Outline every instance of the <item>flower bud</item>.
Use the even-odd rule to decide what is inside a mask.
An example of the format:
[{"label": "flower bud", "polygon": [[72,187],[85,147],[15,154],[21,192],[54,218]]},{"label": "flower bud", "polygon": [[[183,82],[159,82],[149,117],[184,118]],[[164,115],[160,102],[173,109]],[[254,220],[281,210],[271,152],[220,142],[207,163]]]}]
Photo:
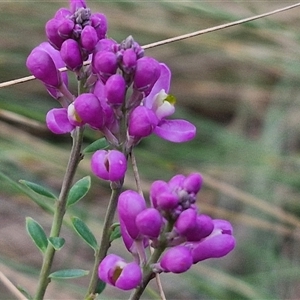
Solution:
[{"label": "flower bud", "polygon": [[153,182],[150,188],[150,200],[152,204],[152,205],[155,209],[157,206],[157,197],[162,193],[165,191],[169,191],[169,189],[168,185],[165,181],[159,180]]},{"label": "flower bud", "polygon": [[63,38],[63,39],[67,39],[71,37],[72,36],[72,32],[75,24],[74,23],[71,19],[65,18],[67,19],[65,19],[61,21],[59,26],[58,27],[58,32],[59,36]]},{"label": "flower bud", "polygon": [[108,150],[110,151],[102,150],[97,150],[93,155],[91,159],[91,168],[94,174],[100,178],[105,180],[116,181],[121,180],[125,175],[127,168],[127,163],[126,158],[123,153],[116,150]]},{"label": "flower bud", "polygon": [[158,238],[158,237],[160,233],[163,222],[162,218],[159,212],[159,211],[154,208],[147,208],[138,214],[135,221],[137,227],[142,235],[146,236],[153,239],[154,238]]},{"label": "flower bud", "polygon": [[148,92],[148,94],[151,90],[151,89],[159,77],[160,75],[160,64],[154,59],[150,57],[145,56],[140,59],[137,60],[136,71],[135,70],[134,83],[134,88],[140,91]]},{"label": "flower bud", "polygon": [[101,13],[95,13],[91,15],[91,24],[95,29],[99,40],[100,39],[104,39],[106,35],[107,31],[107,20],[105,15]]},{"label": "flower bud", "polygon": [[89,124],[91,127],[101,129],[104,123],[104,117],[102,108],[99,100],[94,94],[90,93],[83,93],[76,98],[74,102],[74,107],[80,119],[85,123]]},{"label": "flower bud", "polygon": [[93,68],[95,73],[100,75],[101,76],[106,79],[110,76],[116,73],[117,67],[118,67],[117,63],[117,59],[116,55],[112,52],[108,51],[101,51],[96,53],[93,57]]},{"label": "flower bud", "polygon": [[136,262],[126,263],[125,260],[118,256],[113,254],[108,254],[102,261],[99,266],[98,271],[98,275],[101,280],[120,289],[125,290],[129,290],[137,287],[140,283],[142,279],[142,272],[140,266]]},{"label": "flower bud", "polygon": [[158,124],[158,120],[154,112],[144,106],[137,106],[131,113],[129,118],[129,122],[128,131],[130,136],[141,138],[145,137],[150,135]]},{"label": "flower bud", "polygon": [[79,9],[82,8],[86,8],[86,5],[85,0],[70,0],[70,4],[71,12],[74,13]]},{"label": "flower bud", "polygon": [[188,193],[192,193],[197,194],[201,188],[203,181],[203,177],[198,173],[192,173],[186,177],[183,183],[183,187]]},{"label": "flower bud", "polygon": [[166,272],[178,273],[182,273],[186,271],[192,266],[193,262],[193,260],[190,249],[184,246],[176,246],[167,250],[163,255],[160,261],[160,265],[163,271]]},{"label": "flower bud", "polygon": [[38,46],[38,47],[34,48],[27,58],[26,65],[29,70],[37,79],[41,80],[45,84],[57,88],[61,85],[62,81],[60,73],[57,68],[53,59],[48,52]]},{"label": "flower bud", "polygon": [[56,18],[52,18],[54,19],[51,19],[46,23],[45,28],[46,35],[50,44],[56,49],[60,49],[62,44],[65,40],[64,38],[59,35],[58,29],[62,21],[63,20]]},{"label": "flower bud", "polygon": [[80,48],[78,44],[75,40],[71,39],[66,39],[68,40],[64,41],[61,47],[60,52],[62,58],[66,65],[70,70],[75,71],[80,69],[83,63],[83,61]]},{"label": "flower bud", "polygon": [[134,50],[135,49],[129,48],[131,49],[127,49],[123,52],[122,63],[122,68],[126,73],[130,73],[134,71],[136,67],[137,61],[137,56]]},{"label": "flower bud", "polygon": [[68,18],[72,15],[71,11],[66,8],[61,8],[57,10],[54,16],[55,19],[61,19]]},{"label": "flower bud", "polygon": [[136,218],[139,213],[146,209],[146,203],[144,199],[140,194],[136,192],[131,190],[126,191],[121,193],[118,200],[118,205],[117,209],[120,220],[122,220],[121,227],[123,223],[130,237],[133,239],[137,239],[139,237],[140,233],[139,229],[136,223]]},{"label": "flower bud", "polygon": [[115,105],[121,105],[124,101],[126,89],[126,84],[124,78],[119,74],[115,74],[111,76],[110,76],[105,85],[106,86],[107,100],[110,104]]},{"label": "flower bud", "polygon": [[98,41],[98,38],[96,30],[92,26],[88,25],[84,27],[81,33],[80,40],[82,47],[88,51],[89,53],[93,52],[94,49]]},{"label": "flower bud", "polygon": [[46,122],[47,126],[53,133],[58,134],[64,134],[72,131],[75,127],[69,122],[67,114],[67,109],[65,108],[55,108],[57,109],[52,109],[47,113],[46,118]]},{"label": "flower bud", "polygon": [[235,239],[232,235],[232,228],[231,224],[227,221],[223,220],[213,220],[214,225],[214,229],[211,234],[204,239],[199,242],[195,243],[191,243],[192,248],[193,264],[203,260],[210,258],[217,258],[222,257],[226,255],[235,248]]}]

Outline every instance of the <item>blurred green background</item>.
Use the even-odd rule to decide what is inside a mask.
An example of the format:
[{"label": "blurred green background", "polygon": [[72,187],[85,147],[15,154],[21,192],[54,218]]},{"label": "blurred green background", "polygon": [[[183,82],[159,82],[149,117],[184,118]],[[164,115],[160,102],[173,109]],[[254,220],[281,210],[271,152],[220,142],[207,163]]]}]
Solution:
[{"label": "blurred green background", "polygon": [[[179,172],[186,174],[192,171],[202,172],[206,181],[198,199],[200,210],[217,218],[227,218],[233,223],[237,242],[236,250],[224,258],[200,263],[185,274],[177,275],[163,274],[162,279],[167,299],[299,299],[300,291],[300,113],[300,50],[299,43],[300,7],[270,17],[216,32],[147,50],[146,54],[167,63],[173,74],[171,93],[177,97],[176,117],[188,119],[196,125],[198,131],[196,139],[188,143],[177,145],[152,137],[143,141],[135,151],[145,193],[152,180],[169,178]],[[16,285],[20,285],[33,293],[42,258],[25,232],[25,216],[37,219],[48,231],[52,219],[10,182],[22,179],[34,181],[47,186],[58,193],[72,140],[67,136],[52,136],[44,125],[44,117],[49,108],[59,105],[47,94],[40,82],[32,81],[0,89],[0,217],[0,271]],[[88,6],[94,11],[106,13],[109,24],[109,36],[120,42],[130,34],[142,45],[262,13],[295,3],[289,1],[89,1]],[[25,60],[32,48],[45,40],[44,25],[59,7],[68,7],[67,1],[24,1],[0,1],[0,82],[27,76]],[[93,187],[87,197],[67,216],[78,215],[90,225],[95,235],[99,237],[105,208],[109,197],[109,186],[93,177]],[[61,235],[66,238],[67,246],[57,254],[54,269],[71,267],[87,269],[91,267],[94,253],[66,226]],[[88,278],[73,281],[51,284],[46,299],[82,299]],[[108,287],[99,299],[127,299],[129,294]],[[80,165],[78,178],[90,173],[88,156]],[[15,299],[4,284],[0,282],[0,299]],[[88,144],[99,135],[90,130],[84,141]],[[134,181],[130,172],[125,187],[134,188]],[[149,289],[142,299],[158,299]],[[126,253],[121,243],[112,246],[119,253]],[[75,83],[72,92],[76,91]]]}]

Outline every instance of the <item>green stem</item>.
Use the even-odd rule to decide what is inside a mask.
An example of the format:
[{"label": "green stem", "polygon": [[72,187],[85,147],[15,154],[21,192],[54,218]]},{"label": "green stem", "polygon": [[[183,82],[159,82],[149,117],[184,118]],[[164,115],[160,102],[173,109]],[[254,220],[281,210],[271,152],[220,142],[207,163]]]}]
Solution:
[{"label": "green stem", "polygon": [[[67,167],[65,175],[63,181],[59,197],[56,203],[56,208],[54,213],[52,225],[50,235],[50,237],[58,237],[60,233],[63,221],[64,216],[66,211],[66,207],[68,194],[71,187],[76,170],[79,163],[82,158],[81,154],[81,150],[83,135],[84,127],[77,127],[73,133],[73,143]],[[45,252],[42,267],[40,273],[38,285],[36,293],[34,299],[39,300],[43,299],[48,285],[50,281],[49,276],[51,268],[55,253],[55,250],[49,242],[47,248]]]},{"label": "green stem", "polygon": [[165,245],[162,245],[162,246],[156,249],[155,250],[152,254],[147,264],[144,268],[143,273],[143,278],[142,282],[132,293],[129,299],[130,300],[139,300],[144,291],[150,281],[151,280],[155,277],[155,273],[153,271],[151,267],[152,264],[156,263],[163,252],[165,248]]},{"label": "green stem", "polygon": [[123,184],[123,179],[118,184],[114,182],[111,185],[112,192],[104,220],[104,224],[102,232],[102,237],[101,239],[100,248],[96,251],[95,256],[94,264],[91,278],[87,293],[84,300],[90,300],[95,299],[97,295],[96,290],[97,285],[98,281],[98,270],[99,264],[105,257],[110,246],[110,242],[111,226],[112,226],[115,213],[117,206],[118,198],[121,192]]}]

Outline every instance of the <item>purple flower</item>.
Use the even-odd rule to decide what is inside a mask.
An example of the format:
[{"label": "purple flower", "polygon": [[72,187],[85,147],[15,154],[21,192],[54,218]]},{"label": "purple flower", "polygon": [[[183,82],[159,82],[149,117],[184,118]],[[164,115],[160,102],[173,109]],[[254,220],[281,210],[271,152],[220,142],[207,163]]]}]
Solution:
[{"label": "purple flower", "polygon": [[67,109],[65,108],[54,108],[56,109],[52,109],[47,113],[46,118],[46,122],[47,126],[53,133],[58,134],[64,134],[72,131],[75,127],[75,126],[70,123],[68,117]]},{"label": "purple flower", "polygon": [[101,13],[95,13],[91,15],[91,24],[94,28],[95,29],[99,40],[104,39],[106,35],[107,29],[107,20],[105,15]]},{"label": "purple flower", "polygon": [[144,92],[148,94],[155,83],[158,79],[159,78],[161,69],[159,63],[154,59],[150,57],[145,56],[140,59],[137,60],[136,67],[133,84],[133,88],[139,91],[140,91]]},{"label": "purple flower", "polygon": [[152,133],[158,123],[158,120],[154,112],[150,109],[144,106],[138,106],[130,113],[128,129],[129,136],[140,139],[141,138],[148,136]]},{"label": "purple flower", "polygon": [[140,236],[140,231],[136,223],[136,219],[139,214],[146,209],[146,203],[144,199],[140,194],[136,192],[131,190],[126,191],[121,193],[118,200],[118,205],[117,209],[119,217],[121,221],[121,225],[125,226],[127,231],[129,235],[132,239],[138,239]]},{"label": "purple flower", "polygon": [[168,117],[175,111],[174,104],[174,98],[168,95],[167,94],[170,87],[171,73],[168,67],[164,64],[160,64],[160,75],[158,79],[153,86],[150,93],[144,100],[144,105],[154,111],[159,120],[158,125],[154,128],[154,133],[160,137],[169,141],[178,143],[188,141],[194,138],[196,133],[196,129],[194,125],[189,122],[185,120],[168,120],[164,118]]},{"label": "purple flower", "polygon": [[70,6],[72,13],[75,13],[78,9],[82,8],[86,8],[86,4],[84,0],[70,0]]},{"label": "purple flower", "polygon": [[92,93],[83,93],[76,98],[74,102],[75,116],[75,120],[77,121],[79,117],[79,120],[84,124],[89,124],[91,127],[100,129],[103,127],[104,123],[104,115],[101,104],[98,98]]},{"label": "purple flower", "polygon": [[150,199],[153,206],[155,208],[168,211],[177,207],[179,202],[179,197],[174,193],[171,190],[167,182],[160,180],[153,182],[150,189]]},{"label": "purple flower", "polygon": [[79,45],[75,40],[71,39],[67,39],[62,43],[60,51],[61,56],[66,65],[70,70],[75,71],[79,70],[82,66],[83,62],[83,60],[81,52]]},{"label": "purple flower", "polygon": [[142,274],[141,269],[136,262],[126,263],[125,260],[118,256],[113,254],[108,254],[103,260],[100,264],[98,270],[98,275],[101,280],[111,285],[123,290],[129,290],[137,287],[140,283],[142,279]]},{"label": "purple flower", "polygon": [[116,73],[117,67],[118,67],[116,55],[113,52],[109,51],[100,51],[93,55],[93,59],[92,62],[94,73],[99,75],[98,76],[105,81],[109,78],[108,77]]},{"label": "purple flower", "polygon": [[139,213],[136,217],[135,223],[140,233],[145,236],[153,239],[154,238],[158,238],[159,235],[163,224],[163,220],[161,215],[160,215],[159,211],[154,208],[147,208]]},{"label": "purple flower", "polygon": [[188,241],[199,241],[204,238],[211,234],[214,228],[213,220],[209,216],[205,215],[198,215],[197,211],[191,208],[183,211],[179,216],[175,223],[175,227],[178,233]]},{"label": "purple flower", "polygon": [[59,50],[60,49],[62,44],[65,40],[65,38],[60,35],[59,32],[59,27],[61,24],[63,20],[58,17],[56,18],[51,19],[46,23],[45,28],[46,35],[47,37],[49,42],[54,48]]},{"label": "purple flower", "polygon": [[59,88],[62,83],[61,75],[58,69],[55,64],[54,60],[47,50],[46,50],[40,45],[33,49],[26,61],[26,65],[30,72],[38,79],[42,81],[45,85],[56,88]]},{"label": "purple flower", "polygon": [[97,150],[93,155],[91,159],[91,168],[94,174],[100,178],[105,180],[116,181],[121,180],[125,175],[127,168],[127,163],[126,158],[122,152],[115,150]]},{"label": "purple flower", "polygon": [[113,105],[122,105],[125,99],[126,85],[124,78],[119,74],[115,74],[111,76],[110,76],[107,81],[105,85],[106,89],[106,95],[108,103],[112,104]]},{"label": "purple flower", "polygon": [[81,33],[80,40],[82,47],[90,53],[92,53],[98,41],[98,36],[96,31],[93,26],[88,25],[84,27]]},{"label": "purple flower", "polygon": [[231,225],[228,221],[216,219],[217,220],[213,220],[214,228],[211,234],[199,242],[189,244],[192,249],[193,263],[196,263],[203,260],[210,258],[217,258],[222,257],[226,255],[235,248],[235,239],[232,234],[233,230]]},{"label": "purple flower", "polygon": [[181,273],[185,272],[186,271],[191,267],[193,263],[193,259],[191,254],[191,250],[187,247],[183,246],[179,245],[181,246],[176,246],[169,249],[163,254],[161,259],[160,262],[160,267],[164,272]]},{"label": "purple flower", "polygon": [[194,194],[198,193],[201,188],[203,182],[203,178],[201,174],[197,173],[191,173],[191,174],[187,176],[184,180],[183,185],[183,189],[187,191],[189,193],[194,193]]}]

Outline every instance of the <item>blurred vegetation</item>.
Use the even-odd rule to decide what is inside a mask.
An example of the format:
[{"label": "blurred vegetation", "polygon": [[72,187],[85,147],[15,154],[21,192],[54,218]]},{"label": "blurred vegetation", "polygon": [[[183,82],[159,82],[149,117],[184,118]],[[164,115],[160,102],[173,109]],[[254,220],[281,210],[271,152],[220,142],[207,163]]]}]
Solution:
[{"label": "blurred vegetation", "polygon": [[[200,263],[185,275],[162,275],[163,285],[168,299],[298,299],[300,292],[300,201],[299,197],[300,185],[300,62],[299,7],[273,16],[217,32],[147,50],[147,54],[167,63],[172,70],[173,78],[171,91],[177,98],[177,117],[189,119],[198,127],[197,139],[189,143],[177,145],[152,137],[143,141],[135,151],[145,190],[153,179],[169,179],[176,172],[200,171],[205,175],[205,185],[199,196],[199,209],[217,218],[227,218],[233,223],[237,240],[236,250],[224,259]],[[58,137],[50,134],[44,124],[44,117],[48,109],[58,105],[47,93],[39,82],[29,82],[0,89],[0,170],[15,182],[21,179],[37,181],[58,192],[67,160],[71,140],[68,136]],[[163,39],[273,10],[293,3],[287,0],[283,3],[271,1],[221,1],[217,2],[191,1],[174,2],[166,1],[89,1],[92,11],[100,11],[106,14],[109,22],[109,35],[119,42],[130,34],[142,45]],[[0,186],[0,270],[16,284],[20,284],[30,291],[34,290],[41,258],[25,233],[25,216],[32,216],[49,228],[51,218],[19,191],[9,180],[1,175]],[[19,2],[11,1],[1,2],[0,77],[1,82],[29,75],[25,65],[26,58],[32,48],[44,40],[44,25],[60,6],[67,6],[67,1],[25,1]],[[93,178],[93,188],[86,199],[71,213],[86,219],[95,233],[99,232],[109,192],[108,186]],[[67,227],[63,233],[69,245],[57,255],[56,267],[72,266],[87,269],[91,265],[92,253]],[[85,279],[63,285],[54,283],[49,291],[49,299],[81,299],[84,292]],[[128,295],[108,287],[101,299],[126,299]],[[80,165],[78,177],[89,174],[89,156]],[[85,138],[87,144],[97,137],[97,133],[90,131]],[[0,285],[0,299],[9,299],[4,286]],[[130,173],[125,186],[134,187]],[[123,247],[116,244],[117,252]],[[145,297],[149,298],[153,295],[148,292]]]}]

